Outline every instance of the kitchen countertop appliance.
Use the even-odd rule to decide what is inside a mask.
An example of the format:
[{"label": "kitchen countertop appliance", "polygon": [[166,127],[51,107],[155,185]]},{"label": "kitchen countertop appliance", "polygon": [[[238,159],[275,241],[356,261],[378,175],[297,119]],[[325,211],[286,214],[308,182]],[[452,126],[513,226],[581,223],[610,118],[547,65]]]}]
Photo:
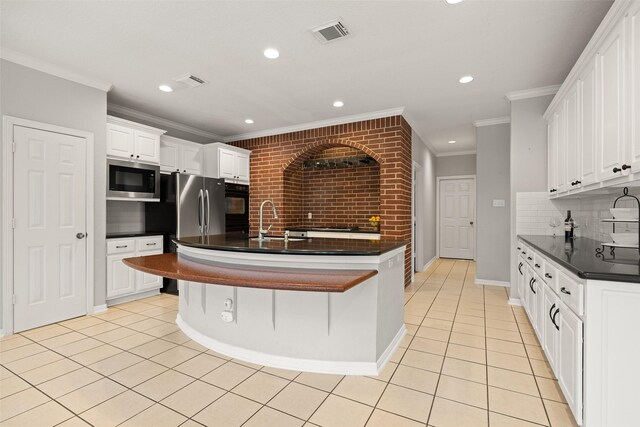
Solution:
[{"label": "kitchen countertop appliance", "polygon": [[[171,240],[189,237],[220,234],[225,234],[225,191],[224,180],[175,172],[170,175],[162,174],[160,181],[160,203],[145,204],[145,232],[164,234],[164,253],[175,252],[176,248]],[[177,294],[177,281],[165,278],[162,292]]]}]

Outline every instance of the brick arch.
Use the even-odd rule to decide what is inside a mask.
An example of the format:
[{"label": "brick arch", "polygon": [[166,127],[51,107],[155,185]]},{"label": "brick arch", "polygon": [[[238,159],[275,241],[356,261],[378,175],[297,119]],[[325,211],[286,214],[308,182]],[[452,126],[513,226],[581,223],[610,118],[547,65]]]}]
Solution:
[{"label": "brick arch", "polygon": [[384,163],[383,158],[377,153],[372,150],[368,147],[360,143],[347,139],[328,139],[314,142],[309,144],[291,156],[289,160],[283,164],[282,168],[283,172],[290,168],[297,168],[301,166],[304,161],[310,159],[315,155],[329,148],[344,146],[354,148],[368,155],[381,165]]}]

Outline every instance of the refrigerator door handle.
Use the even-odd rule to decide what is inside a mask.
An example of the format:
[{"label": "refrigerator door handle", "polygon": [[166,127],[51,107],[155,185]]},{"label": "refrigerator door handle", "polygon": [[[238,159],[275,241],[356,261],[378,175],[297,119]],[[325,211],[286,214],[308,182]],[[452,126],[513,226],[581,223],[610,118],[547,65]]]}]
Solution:
[{"label": "refrigerator door handle", "polygon": [[201,234],[203,233],[204,229],[202,222],[203,221],[204,211],[203,194],[203,190],[201,189],[199,190],[198,199],[198,218],[199,230]]},{"label": "refrigerator door handle", "polygon": [[204,229],[205,234],[208,234],[209,230],[210,216],[210,200],[209,193],[208,189],[206,190],[205,190],[206,210]]}]

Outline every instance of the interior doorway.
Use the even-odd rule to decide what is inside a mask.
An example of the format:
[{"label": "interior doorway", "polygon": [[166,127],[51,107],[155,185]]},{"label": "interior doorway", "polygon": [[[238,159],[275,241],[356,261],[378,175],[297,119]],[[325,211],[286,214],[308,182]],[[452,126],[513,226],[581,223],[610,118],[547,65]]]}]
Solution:
[{"label": "interior doorway", "polygon": [[92,134],[24,120],[5,117],[5,129],[5,160],[4,164],[5,192],[3,199],[5,231],[3,242],[3,296],[5,333],[18,332],[86,314],[92,310],[93,290],[92,234],[93,210],[91,169],[87,167],[93,157]]},{"label": "interior doorway", "polygon": [[438,177],[438,216],[437,235],[439,257],[446,258],[469,259],[475,259],[475,176],[453,176],[451,177]]}]

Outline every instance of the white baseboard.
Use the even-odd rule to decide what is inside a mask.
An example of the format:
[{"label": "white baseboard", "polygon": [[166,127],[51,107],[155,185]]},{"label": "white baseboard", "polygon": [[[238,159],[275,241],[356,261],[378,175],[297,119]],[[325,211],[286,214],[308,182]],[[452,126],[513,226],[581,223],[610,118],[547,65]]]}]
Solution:
[{"label": "white baseboard", "polygon": [[421,271],[423,272],[425,271],[434,263],[437,258],[435,255],[433,258],[424,265]]},{"label": "white baseboard", "polygon": [[108,308],[107,304],[106,303],[98,306],[94,306],[91,314],[98,314],[104,312],[106,312]]},{"label": "white baseboard", "polygon": [[376,376],[380,374],[383,370],[390,359],[399,346],[402,340],[407,332],[404,322],[396,335],[388,346],[378,359],[377,364],[377,372]]},{"label": "white baseboard", "polygon": [[510,305],[518,306],[522,306],[523,305],[521,299],[519,298],[509,298],[508,303]]},{"label": "white baseboard", "polygon": [[399,345],[406,332],[406,328],[404,324],[377,361],[373,362],[335,361],[324,360],[302,359],[264,353],[224,343],[204,335],[187,324],[178,313],[176,323],[184,334],[194,341],[210,349],[230,357],[257,364],[276,368],[317,373],[348,375],[379,375],[386,364]]},{"label": "white baseboard", "polygon": [[158,289],[154,289],[136,294],[113,298],[108,300],[106,305],[109,306],[129,302],[148,297],[154,296],[160,293],[159,287]]},{"label": "white baseboard", "polygon": [[4,337],[5,336],[5,332],[4,329],[0,329],[0,337]]},{"label": "white baseboard", "polygon": [[502,281],[494,280],[478,279],[476,276],[475,280],[475,284],[480,285],[488,285],[492,286],[509,287],[511,285],[509,281]]}]

